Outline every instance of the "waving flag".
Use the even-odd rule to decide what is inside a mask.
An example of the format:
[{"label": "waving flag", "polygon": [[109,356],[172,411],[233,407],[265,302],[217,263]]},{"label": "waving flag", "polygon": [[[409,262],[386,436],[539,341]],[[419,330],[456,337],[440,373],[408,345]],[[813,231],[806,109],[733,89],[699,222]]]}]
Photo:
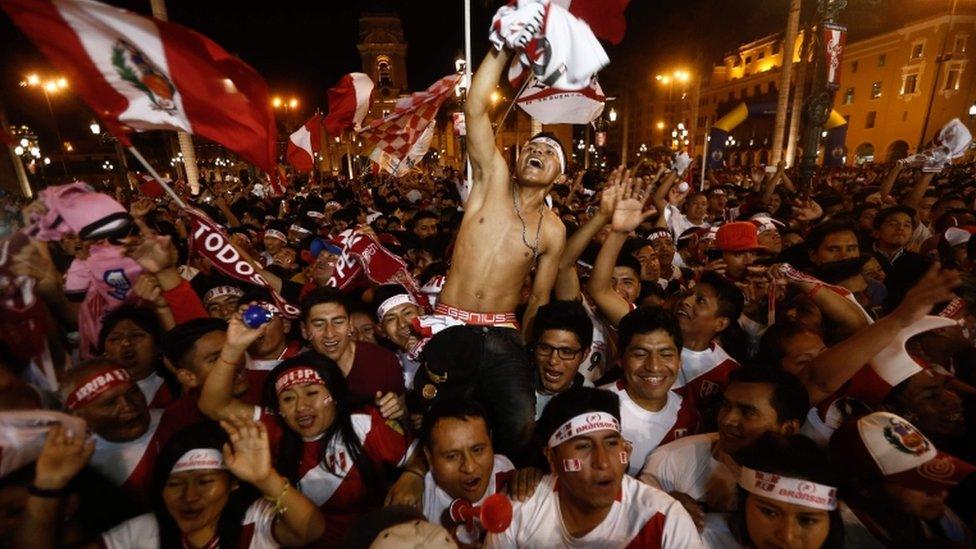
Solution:
[{"label": "waving flag", "polygon": [[426,90],[398,100],[392,113],[385,117],[372,122],[359,133],[361,137],[375,145],[369,157],[383,169],[399,176],[412,168],[427,151],[433,131],[434,120],[441,104],[452,95],[460,75],[452,74],[437,81]]},{"label": "waving flag", "polygon": [[562,7],[578,18],[586,22],[593,31],[595,35],[616,45],[622,41],[626,30],[626,22],[624,16],[624,12],[631,0],[552,0],[553,3]]},{"label": "waving flag", "polygon": [[0,5],[48,58],[71,79],[73,87],[114,135],[124,138],[124,133],[130,130],[182,130],[220,143],[266,171],[274,170],[275,163],[275,126],[265,82],[257,72],[207,38],[182,26],[153,19],[91,0],[0,0]]},{"label": "waving flag", "polygon": [[291,134],[287,146],[287,161],[298,171],[307,172],[313,169],[315,157],[314,153],[319,149],[321,142],[322,115],[316,114],[295,132]]},{"label": "waving flag", "polygon": [[369,76],[363,73],[355,72],[346,75],[340,79],[339,83],[328,91],[329,112],[325,120],[325,128],[329,135],[338,136],[346,129],[360,130],[361,125],[369,109],[374,85]]},{"label": "waving flag", "polygon": [[563,90],[546,86],[536,81],[527,87],[519,96],[516,101],[519,107],[533,118],[545,124],[587,124],[594,120],[603,112],[606,98],[598,82],[594,81],[591,85],[580,90]]}]

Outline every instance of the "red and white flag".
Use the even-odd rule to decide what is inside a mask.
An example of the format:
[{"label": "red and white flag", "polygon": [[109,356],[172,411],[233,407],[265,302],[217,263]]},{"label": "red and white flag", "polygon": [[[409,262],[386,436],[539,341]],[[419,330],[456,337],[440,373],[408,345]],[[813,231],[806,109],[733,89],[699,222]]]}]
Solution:
[{"label": "red and white flag", "polygon": [[562,7],[578,18],[586,22],[596,36],[616,45],[622,41],[626,30],[626,22],[624,14],[630,0],[552,0],[553,3]]},{"label": "red and white flag", "polygon": [[545,124],[587,124],[593,121],[603,112],[606,98],[598,82],[594,81],[588,86],[580,90],[563,90],[546,86],[536,81],[529,85],[516,100],[517,105],[533,118]]},{"label": "red and white flag", "polygon": [[335,137],[340,136],[343,131],[350,128],[359,132],[362,123],[369,110],[374,84],[367,74],[356,72],[343,76],[335,87],[331,88],[328,93],[329,112],[325,119],[325,127],[328,134]]},{"label": "red and white flag", "polygon": [[91,0],[0,0],[0,5],[37,46],[72,82],[72,86],[113,134],[121,138],[130,130],[182,130],[220,143],[267,172],[273,170],[275,165],[275,126],[266,84],[257,72],[207,38],[185,27],[147,17]]},{"label": "red and white flag", "polygon": [[440,105],[454,93],[454,88],[460,78],[459,74],[452,74],[437,81],[426,90],[398,100],[392,113],[384,118],[375,120],[362,130],[359,135],[365,140],[375,145],[369,157],[383,169],[395,175],[401,175],[413,167],[427,152],[433,132],[433,124]]},{"label": "red and white flag", "polygon": [[306,172],[311,171],[314,165],[315,157],[315,152],[319,150],[321,142],[322,115],[316,114],[295,132],[291,134],[287,146],[287,160],[297,171]]}]

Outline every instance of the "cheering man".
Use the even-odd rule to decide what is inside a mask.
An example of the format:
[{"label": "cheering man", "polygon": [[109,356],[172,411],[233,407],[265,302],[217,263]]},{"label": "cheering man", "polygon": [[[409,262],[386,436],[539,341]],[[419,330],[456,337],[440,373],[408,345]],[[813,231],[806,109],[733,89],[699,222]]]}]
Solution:
[{"label": "cheering man", "polygon": [[537,134],[522,148],[513,182],[508,165],[496,147],[489,114],[490,97],[510,58],[508,51],[493,51],[489,53],[474,77],[465,107],[468,152],[473,174],[473,185],[466,203],[464,215],[453,253],[451,269],[435,311],[462,320],[484,340],[483,351],[479,367],[486,382],[483,393],[491,395],[488,411],[497,449],[507,454],[525,445],[531,435],[534,413],[534,394],[527,357],[517,332],[518,322],[514,311],[521,301],[520,287],[535,265],[534,279],[524,318],[526,334],[539,306],[548,302],[565,242],[565,228],[557,216],[545,207],[544,199],[554,182],[562,176],[566,162],[563,146],[549,134]]}]

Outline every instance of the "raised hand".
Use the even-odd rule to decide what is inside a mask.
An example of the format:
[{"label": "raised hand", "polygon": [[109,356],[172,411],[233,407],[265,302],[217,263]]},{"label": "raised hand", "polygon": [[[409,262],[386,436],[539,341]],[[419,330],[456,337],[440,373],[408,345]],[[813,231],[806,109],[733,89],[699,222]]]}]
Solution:
[{"label": "raised hand", "polygon": [[623,184],[622,180],[623,168],[618,166],[610,175],[605,186],[600,195],[599,213],[607,218],[612,217],[621,193]]},{"label": "raised hand", "polygon": [[38,294],[48,299],[55,299],[61,297],[63,290],[63,284],[61,276],[47,253],[40,248],[43,244],[33,241],[17,252],[12,259],[11,266],[11,273],[20,276],[27,276],[36,280],[36,287]]},{"label": "raised hand", "polygon": [[822,217],[824,213],[821,207],[815,200],[808,199],[804,201],[796,201],[793,206],[794,215],[796,220],[804,222],[813,221]]},{"label": "raised hand", "polygon": [[139,276],[133,288],[134,293],[143,300],[151,303],[158,308],[164,308],[169,306],[162,294],[162,290],[159,285],[158,280],[155,276],[149,273],[144,273]]},{"label": "raised hand", "polygon": [[225,463],[232,474],[237,478],[254,485],[262,484],[273,472],[267,431],[263,424],[241,417],[232,416],[227,419],[220,421],[220,426],[227,432],[231,443],[225,443],[223,449],[223,455]]},{"label": "raised hand", "polygon": [[140,219],[144,217],[153,210],[154,206],[153,199],[146,197],[142,197],[132,203],[130,210],[130,215],[136,219]]},{"label": "raised hand", "polygon": [[942,270],[939,263],[934,263],[916,285],[909,290],[899,305],[891,314],[905,327],[927,316],[937,303],[948,301],[955,297],[952,290],[962,282],[958,271],[948,270]]},{"label": "raised hand", "polygon": [[625,233],[631,232],[647,218],[657,212],[653,207],[645,211],[644,208],[650,194],[647,188],[639,178],[633,178],[630,170],[625,170],[620,178],[622,185],[619,197],[612,218],[612,230]]},{"label": "raised hand", "polygon": [[253,329],[248,327],[243,323],[242,314],[245,309],[252,305],[256,305],[256,301],[248,304],[241,304],[237,313],[230,317],[226,334],[225,347],[235,352],[235,354],[241,354],[255,341],[266,333],[268,324],[263,324],[258,327]]},{"label": "raised hand", "polygon": [[94,450],[94,441],[86,438],[84,433],[71,433],[64,426],[57,424],[49,431],[42,450],[36,462],[34,483],[37,488],[49,490],[57,490],[65,487],[87,464]]},{"label": "raised hand", "polygon": [[154,235],[132,240],[128,245],[126,254],[133,259],[148,272],[156,274],[175,265],[178,255],[170,236]]}]

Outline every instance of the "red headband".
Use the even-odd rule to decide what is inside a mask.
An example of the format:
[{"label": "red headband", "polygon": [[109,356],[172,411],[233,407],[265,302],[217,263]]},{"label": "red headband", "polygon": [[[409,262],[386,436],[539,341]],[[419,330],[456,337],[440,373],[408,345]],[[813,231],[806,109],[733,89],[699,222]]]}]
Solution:
[{"label": "red headband", "polygon": [[107,391],[115,387],[129,383],[131,379],[127,371],[121,368],[117,368],[107,371],[101,371],[83,380],[68,396],[65,405],[68,410],[75,410],[90,403]]},{"label": "red headband", "polygon": [[312,368],[305,366],[298,366],[300,367],[291,368],[283,372],[275,381],[275,389],[277,395],[283,391],[293,386],[300,385],[325,384],[320,375]]}]

